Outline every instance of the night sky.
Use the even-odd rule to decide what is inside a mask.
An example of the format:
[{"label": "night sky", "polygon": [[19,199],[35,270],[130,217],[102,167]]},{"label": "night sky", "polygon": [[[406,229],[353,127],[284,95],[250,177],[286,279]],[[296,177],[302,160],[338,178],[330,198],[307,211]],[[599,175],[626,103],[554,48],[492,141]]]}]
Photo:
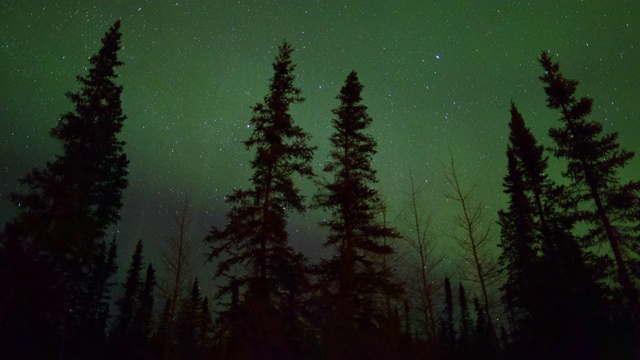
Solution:
[{"label": "night sky", "polygon": [[[253,155],[240,143],[249,136],[250,107],[264,98],[278,45],[285,37],[295,49],[296,81],[307,101],[292,108],[294,120],[312,135],[312,145],[318,145],[314,166],[319,175],[329,149],[331,110],[339,104],[335,98],[350,70],[356,70],[364,87],[363,97],[373,121],[370,133],[377,139],[379,152],[374,161],[380,179],[379,188],[400,231],[412,236],[409,218],[409,170],[422,188],[420,211],[434,216],[434,231],[448,260],[456,262],[451,243],[453,204],[446,201],[442,163],[453,153],[464,187],[475,186],[474,197],[486,205],[487,224],[496,220],[496,212],[506,205],[501,185],[505,171],[510,100],[514,100],[537,139],[550,146],[547,129],[557,124],[558,114],[546,108],[537,59],[542,49],[550,51],[566,76],[579,80],[578,94],[595,98],[593,117],[602,121],[606,132],[619,131],[621,146],[640,154],[640,1],[626,1],[177,1],[38,1],[2,1],[0,5],[0,223],[10,219],[14,210],[6,196],[17,188],[17,179],[35,166],[41,166],[61,149],[47,134],[61,114],[73,108],[63,94],[80,88],[74,77],[87,74],[88,57],[99,50],[101,37],[118,18],[122,20],[123,45],[119,83],[123,85],[123,111],[128,117],[122,134],[130,161],[129,188],[125,191],[121,222],[118,226],[121,264],[128,266],[128,258],[138,238],[145,242],[147,259],[159,259],[157,248],[172,233],[172,216],[188,194],[194,218],[190,231],[196,254],[206,251],[201,241],[212,224],[223,225],[227,208],[223,198],[235,187],[246,187],[251,171],[247,164]],[[314,260],[322,256],[323,233],[316,225],[324,216],[319,210],[291,218],[292,242]],[[624,173],[636,179],[640,173],[640,159],[636,158]],[[564,166],[552,161],[551,176],[558,176]],[[315,187],[309,182],[300,183],[309,196]],[[497,243],[499,231],[496,225],[493,232]],[[203,257],[193,259],[200,266]]]}]

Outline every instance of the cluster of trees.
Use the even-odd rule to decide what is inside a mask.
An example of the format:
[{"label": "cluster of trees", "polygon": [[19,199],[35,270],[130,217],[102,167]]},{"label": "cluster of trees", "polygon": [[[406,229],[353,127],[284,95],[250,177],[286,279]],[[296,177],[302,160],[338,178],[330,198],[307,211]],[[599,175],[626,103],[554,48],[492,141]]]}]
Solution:
[{"label": "cluster of trees", "polygon": [[503,288],[503,296],[510,320],[512,351],[518,356],[576,358],[633,358],[638,356],[637,348],[640,326],[637,286],[640,274],[638,270],[640,235],[640,181],[622,182],[620,172],[634,157],[633,153],[620,148],[616,133],[602,134],[602,123],[588,119],[593,100],[587,97],[577,98],[575,94],[578,82],[565,77],[547,52],[543,52],[539,61],[545,72],[541,77],[547,97],[547,107],[560,111],[560,127],[550,129],[549,134],[555,144],[550,150],[555,157],[564,161],[568,169],[562,174],[568,186],[559,185],[547,175],[548,159],[514,104],[511,105],[510,137],[507,151],[508,173],[503,186],[510,199],[508,209],[500,212],[502,260],[507,278]]},{"label": "cluster of trees", "polygon": [[[640,181],[622,182],[619,173],[634,155],[620,148],[615,133],[602,135],[602,124],[589,119],[592,99],[575,97],[577,82],[564,77],[546,52],[540,58],[548,107],[560,111],[560,127],[549,130],[555,147],[543,149],[512,102],[504,192],[510,197],[507,208],[499,212],[500,257],[493,256],[490,228],[484,224],[482,209],[460,183],[453,161],[447,172],[449,198],[460,204],[458,240],[466,263],[463,280],[474,284],[471,302],[462,281],[455,297],[450,279],[433,272],[439,263],[428,228],[418,214],[417,193],[412,181],[410,195],[416,234],[407,238],[416,266],[400,271],[397,264],[400,234],[387,219],[386,207],[375,187],[378,178],[371,165],[377,143],[366,131],[372,120],[361,96],[363,87],[356,72],[349,73],[338,96],[339,104],[333,111],[332,149],[323,171],[327,180],[318,180],[310,165],[315,149],[308,145],[310,135],[294,122],[289,108],[304,101],[295,80],[291,46],[284,41],[276,57],[267,95],[253,107],[252,134],[244,143],[252,153],[250,185],[226,196],[229,208],[225,227],[212,227],[206,238],[219,287],[214,308],[190,273],[188,226],[188,200],[176,217],[178,232],[163,255],[160,280],[152,263],[145,264],[141,240],[135,248],[124,282],[113,297],[117,239],[106,240],[108,228],[118,222],[122,193],[127,185],[127,157],[117,136],[125,119],[120,102],[122,88],[114,83],[120,46],[119,21],[106,32],[99,53],[92,57],[88,76],[78,77],[82,90],[68,95],[76,110],[63,115],[51,135],[62,142],[63,152],[41,169],[35,168],[21,180],[22,190],[10,196],[18,211],[0,235],[0,358],[90,358],[235,359],[342,359],[359,357],[368,359],[407,358],[463,359],[512,358],[633,358],[639,354],[640,314],[638,295],[640,220]],[[305,212],[310,206],[328,213],[321,225],[329,231],[324,245],[332,255],[313,265],[288,243],[287,220],[291,211]],[[547,173],[548,151],[568,165],[563,175],[568,186],[559,185]],[[295,184],[304,178],[317,181],[317,193],[308,201]],[[491,299],[498,284],[501,303]]]}]

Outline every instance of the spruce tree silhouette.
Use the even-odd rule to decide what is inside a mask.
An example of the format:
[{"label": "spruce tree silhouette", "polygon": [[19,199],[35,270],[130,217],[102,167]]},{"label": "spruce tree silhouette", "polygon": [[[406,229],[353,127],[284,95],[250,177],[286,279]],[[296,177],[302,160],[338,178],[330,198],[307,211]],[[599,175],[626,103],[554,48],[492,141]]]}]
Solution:
[{"label": "spruce tree silhouette", "polygon": [[131,262],[128,270],[126,279],[124,284],[122,284],[123,292],[122,296],[115,302],[118,309],[118,313],[116,317],[114,328],[111,335],[117,342],[125,341],[133,335],[133,330],[136,324],[135,320],[135,316],[138,310],[140,302],[139,296],[142,283],[143,255],[143,245],[141,240],[137,243],[131,258]]},{"label": "spruce tree silhouette", "polygon": [[[589,246],[608,242],[612,251],[616,274],[614,278],[620,285],[635,322],[637,350],[636,356],[640,356],[640,303],[638,297],[638,291],[629,273],[630,264],[637,264],[638,250],[638,230],[640,223],[638,212],[640,201],[640,181],[622,182],[620,173],[633,158],[635,153],[620,148],[617,132],[602,134],[603,128],[602,123],[588,118],[591,112],[593,99],[588,97],[576,98],[575,92],[579,82],[565,77],[560,71],[559,63],[552,60],[548,52],[542,52],[539,61],[545,72],[539,79],[543,82],[549,108],[561,111],[560,127],[550,129],[549,134],[555,143],[554,155],[567,161],[567,170],[562,174],[571,181],[572,196],[581,205],[579,217],[592,227],[587,237]],[[627,252],[634,255],[625,256]]]},{"label": "spruce tree silhouette", "polygon": [[[311,161],[315,148],[306,144],[311,138],[302,128],[294,124],[289,106],[303,102],[300,89],[295,86],[294,65],[291,60],[292,48],[285,40],[279,47],[279,52],[273,64],[274,75],[269,84],[269,91],[262,102],[255,105],[250,123],[253,133],[244,143],[247,148],[256,151],[250,167],[255,171],[251,176],[251,184],[248,190],[237,189],[226,198],[233,208],[227,213],[228,224],[221,230],[214,226],[205,240],[212,247],[208,259],[220,258],[215,276],[226,278],[229,282],[218,291],[217,297],[221,298],[237,289],[245,296],[238,305],[243,307],[251,320],[243,322],[240,318],[232,321],[241,322],[238,335],[246,341],[243,348],[250,353],[246,356],[265,359],[290,356],[292,344],[286,333],[300,333],[286,328],[281,320],[283,316],[296,317],[286,313],[297,312],[296,300],[305,282],[306,258],[292,249],[288,242],[287,223],[288,213],[293,210],[300,212],[305,211],[304,198],[293,180],[297,177],[309,178],[313,176]],[[235,275],[234,270],[239,270],[239,275]]]},{"label": "spruce tree silhouette", "polygon": [[116,55],[120,49],[120,21],[116,21],[103,38],[101,50],[89,59],[90,65],[88,75],[76,77],[82,88],[78,91],[65,94],[74,106],[74,110],[62,115],[57,125],[50,132],[51,136],[61,142],[63,153],[56,156],[42,168],[35,168],[19,181],[25,191],[10,194],[10,199],[19,208],[16,217],[6,225],[2,235],[3,252],[15,252],[6,256],[15,259],[4,268],[25,278],[10,278],[10,286],[16,291],[7,302],[12,303],[27,294],[29,300],[6,312],[15,314],[14,320],[0,319],[3,335],[8,332],[20,338],[13,340],[11,336],[2,336],[0,355],[8,349],[23,348],[26,355],[39,350],[43,358],[66,358],[83,357],[96,346],[86,338],[87,334],[104,333],[104,328],[87,331],[90,326],[85,323],[95,321],[95,291],[88,289],[102,263],[96,261],[106,229],[119,221],[122,193],[128,183],[126,179],[128,162],[123,150],[124,142],[117,138],[126,118],[121,107],[122,87],[113,82],[118,76],[114,70],[123,64]]},{"label": "spruce tree silhouette", "polygon": [[325,301],[336,305],[325,331],[325,344],[330,358],[347,358],[371,345],[370,341],[361,338],[362,343],[358,344],[358,329],[375,327],[371,316],[382,304],[375,304],[374,295],[383,293],[385,279],[381,269],[375,266],[374,256],[392,253],[392,247],[383,243],[383,239],[393,240],[400,237],[394,229],[382,223],[378,216],[381,202],[378,192],[372,187],[377,183],[376,172],[371,166],[372,157],[376,152],[376,141],[365,132],[372,121],[361,98],[362,86],[354,70],[348,76],[337,98],[341,103],[332,113],[337,117],[332,120],[335,131],[330,140],[333,147],[323,171],[334,177],[328,182],[320,185],[321,189],[314,197],[317,206],[328,211],[331,217],[321,224],[329,229],[328,238],[324,245],[336,249],[336,255],[330,259],[324,259],[322,263],[322,279],[326,294]]},{"label": "spruce tree silhouette", "polygon": [[113,328],[110,334],[110,352],[112,358],[135,355],[140,357],[149,356],[152,350],[151,344],[154,322],[154,296],[156,284],[155,270],[151,264],[147,265],[144,280],[142,274],[144,266],[143,247],[142,241],[138,241],[131,257],[131,261],[125,281],[122,285],[122,295],[116,300],[115,304],[118,309]]},{"label": "spruce tree silhouette", "polygon": [[605,335],[598,329],[606,326],[602,305],[604,294],[598,286],[586,252],[572,232],[577,218],[572,210],[575,206],[565,188],[557,185],[547,177],[547,162],[542,145],[538,144],[515,105],[512,102],[509,141],[507,152],[508,170],[504,183],[505,193],[510,197],[508,210],[498,212],[502,229],[500,246],[504,249],[500,259],[507,274],[507,280],[503,288],[506,303],[515,317],[515,328],[512,335],[521,347],[521,356],[571,358],[577,356],[588,358],[593,357],[597,351],[586,339]]}]

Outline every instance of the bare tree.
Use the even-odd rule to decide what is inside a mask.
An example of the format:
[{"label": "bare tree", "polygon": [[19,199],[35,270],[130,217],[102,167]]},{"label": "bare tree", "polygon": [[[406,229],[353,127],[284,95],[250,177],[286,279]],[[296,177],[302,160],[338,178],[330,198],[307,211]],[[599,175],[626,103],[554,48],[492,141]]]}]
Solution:
[{"label": "bare tree", "polygon": [[419,311],[423,314],[425,331],[428,339],[436,335],[436,319],[434,315],[434,298],[436,290],[434,282],[431,280],[433,271],[443,260],[443,256],[437,256],[434,251],[435,247],[435,236],[428,231],[431,227],[431,217],[421,218],[418,209],[418,194],[425,189],[416,189],[411,171],[409,171],[411,187],[411,192],[407,195],[411,198],[412,226],[415,230],[415,238],[407,237],[407,242],[417,255],[417,260],[411,264],[415,271],[411,272],[418,275],[416,291]]},{"label": "bare tree", "polygon": [[445,168],[445,177],[449,185],[449,192],[444,196],[460,204],[460,211],[455,215],[454,222],[455,228],[461,230],[462,234],[458,235],[454,232],[451,236],[456,240],[462,250],[463,262],[460,267],[464,278],[479,284],[483,301],[483,305],[488,321],[488,325],[491,332],[495,333],[493,322],[490,312],[490,301],[487,289],[498,281],[500,274],[498,261],[489,248],[491,244],[491,226],[485,224],[482,204],[471,197],[474,187],[465,192],[461,186],[453,158],[452,156],[449,166]]},{"label": "bare tree", "polygon": [[188,235],[188,231],[191,221],[191,206],[187,197],[185,196],[184,204],[182,208],[175,213],[174,218],[176,229],[174,234],[169,238],[166,248],[161,249],[162,263],[164,269],[164,275],[160,284],[159,288],[161,296],[166,299],[170,299],[169,314],[168,318],[170,322],[168,325],[170,330],[176,314],[176,306],[185,293],[185,287],[188,287],[189,278],[192,268],[190,259],[191,251],[191,241]]}]

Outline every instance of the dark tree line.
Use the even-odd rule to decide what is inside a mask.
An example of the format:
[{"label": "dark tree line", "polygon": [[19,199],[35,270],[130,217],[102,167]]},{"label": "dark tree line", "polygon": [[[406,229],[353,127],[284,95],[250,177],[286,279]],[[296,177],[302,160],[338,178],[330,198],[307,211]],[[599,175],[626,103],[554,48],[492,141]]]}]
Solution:
[{"label": "dark tree line", "polygon": [[[377,175],[372,165],[378,144],[367,131],[372,122],[362,96],[363,87],[355,70],[349,73],[336,99],[329,157],[320,176],[313,173],[311,165],[316,148],[309,145],[310,135],[297,125],[290,108],[305,101],[296,83],[292,47],[286,41],[279,46],[267,95],[252,108],[251,134],[244,144],[253,154],[249,187],[234,190],[226,199],[230,206],[224,227],[212,227],[204,242],[211,248],[207,259],[215,265],[215,280],[221,284],[215,297],[216,306],[202,294],[198,277],[189,277],[188,200],[176,217],[177,235],[170,240],[160,273],[144,257],[142,240],[135,246],[123,283],[115,284],[117,238],[108,239],[108,228],[118,222],[129,164],[119,134],[126,119],[121,108],[122,87],[116,84],[121,33],[119,20],[105,33],[100,51],[90,59],[89,75],[77,77],[82,89],[67,95],[75,109],[63,115],[50,135],[62,143],[62,154],[21,178],[21,189],[10,196],[19,211],[5,226],[0,239],[0,358],[33,359],[139,358],[144,359],[383,359],[396,358],[471,359],[564,359],[637,358],[640,329],[638,294],[640,211],[640,181],[622,182],[620,172],[635,156],[619,146],[616,133],[604,134],[602,124],[589,118],[593,99],[576,97],[577,81],[566,78],[546,52],[540,58],[548,107],[560,111],[560,125],[548,132],[555,145],[549,150],[540,145],[515,104],[511,104],[504,190],[510,201],[499,213],[500,239],[498,264],[491,259],[489,230],[480,230],[481,209],[461,187],[453,162],[448,173],[453,197],[461,206],[459,224],[466,234],[456,238],[468,252],[477,289],[432,272],[438,263],[418,216],[416,190],[412,185],[411,197],[417,238],[412,246],[420,268],[401,271],[392,266],[401,238],[376,187]],[[287,226],[290,211],[303,212],[310,208],[322,209],[328,216],[320,225],[328,230],[324,245],[330,255],[313,265],[289,244]],[[548,152],[567,164],[563,186],[548,171]],[[315,181],[318,190],[310,200],[299,191],[298,181]],[[490,284],[501,279],[501,307],[490,303]],[[417,289],[417,301],[408,289]],[[597,251],[605,244],[610,251]]]}]

